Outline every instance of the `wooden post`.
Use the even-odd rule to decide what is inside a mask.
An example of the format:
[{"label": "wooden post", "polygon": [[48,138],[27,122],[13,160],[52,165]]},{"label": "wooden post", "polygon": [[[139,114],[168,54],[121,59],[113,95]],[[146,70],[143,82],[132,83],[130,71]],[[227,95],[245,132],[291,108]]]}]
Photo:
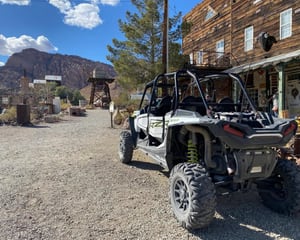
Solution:
[{"label": "wooden post", "polygon": [[168,70],[168,20],[169,22],[168,15],[168,0],[164,0],[164,14],[163,31],[163,41],[162,58],[163,71],[165,74]]},{"label": "wooden post", "polygon": [[278,112],[280,117],[282,117],[282,111],[286,109],[288,107],[285,104],[285,77],[284,66],[283,64],[279,64],[276,69],[278,72]]}]

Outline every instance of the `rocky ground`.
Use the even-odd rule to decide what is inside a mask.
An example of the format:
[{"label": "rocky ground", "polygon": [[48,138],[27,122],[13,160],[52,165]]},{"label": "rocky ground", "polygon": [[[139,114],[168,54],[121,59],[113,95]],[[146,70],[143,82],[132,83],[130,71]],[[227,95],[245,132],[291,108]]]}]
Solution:
[{"label": "rocky ground", "polygon": [[289,217],[273,213],[262,205],[259,196],[254,192],[245,194],[237,193],[229,197],[225,196],[218,198],[218,206],[214,221],[208,228],[193,232],[189,232],[179,226],[173,216],[168,200],[168,178],[165,172],[146,158],[142,153],[135,153],[132,164],[128,165],[121,164],[118,159],[118,148],[120,128],[110,128],[110,117],[107,110],[88,110],[85,117],[68,116],[58,123],[43,123],[30,127],[0,126],[0,239],[60,239],[65,240],[84,239],[118,240],[141,239],[170,239],[175,240],[188,239],[192,240],[227,239],[267,239],[300,239],[300,225],[299,216]]}]

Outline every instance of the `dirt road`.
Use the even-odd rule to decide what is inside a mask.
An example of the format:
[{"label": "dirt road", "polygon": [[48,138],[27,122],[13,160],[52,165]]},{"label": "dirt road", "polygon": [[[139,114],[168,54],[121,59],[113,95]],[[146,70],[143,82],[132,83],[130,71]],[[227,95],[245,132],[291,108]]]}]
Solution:
[{"label": "dirt road", "polygon": [[245,239],[249,240],[270,239],[300,239],[300,216],[292,217],[282,216],[272,212],[262,205],[256,192],[244,194],[238,193],[230,197],[218,197],[218,206],[215,219],[208,228],[194,232],[189,232],[179,226],[173,216],[168,201],[168,179],[165,173],[157,166],[152,163],[140,153],[135,153],[134,160],[131,165],[124,165],[119,162],[117,153],[120,128],[110,129],[110,116],[106,110],[89,110],[86,117],[67,117],[62,121],[52,124],[42,123],[33,127],[22,127],[0,126],[0,239],[34,239],[69,240],[80,239],[84,240],[93,239],[105,240],[154,239],[170,239],[175,240],[188,239],[192,240],[227,239]]}]

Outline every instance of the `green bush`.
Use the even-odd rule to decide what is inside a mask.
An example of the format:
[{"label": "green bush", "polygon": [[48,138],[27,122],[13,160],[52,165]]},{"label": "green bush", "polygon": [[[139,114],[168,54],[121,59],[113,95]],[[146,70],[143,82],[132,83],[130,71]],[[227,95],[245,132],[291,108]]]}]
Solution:
[{"label": "green bush", "polygon": [[79,90],[72,90],[68,88],[65,86],[57,86],[55,92],[55,96],[61,97],[59,98],[62,99],[68,99],[72,105],[79,105],[79,100],[85,100],[85,99],[81,94]]},{"label": "green bush", "polygon": [[79,100],[85,100],[85,99],[81,94],[79,90],[75,90],[73,93],[72,99],[70,99],[71,104],[74,105],[79,105]]},{"label": "green bush", "polygon": [[114,99],[113,100],[115,104],[115,107],[118,107],[120,109],[124,109],[124,108],[128,109],[137,110],[139,106],[140,102],[140,100],[131,100],[128,94],[123,92],[123,93],[120,94],[119,97],[118,97]]}]

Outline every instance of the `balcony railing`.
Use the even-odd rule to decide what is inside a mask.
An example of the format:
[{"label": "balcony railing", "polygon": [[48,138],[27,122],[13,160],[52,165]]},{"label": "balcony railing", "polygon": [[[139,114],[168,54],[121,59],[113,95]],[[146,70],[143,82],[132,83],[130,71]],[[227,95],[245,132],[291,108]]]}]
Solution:
[{"label": "balcony railing", "polygon": [[197,51],[192,54],[193,58],[192,59],[190,55],[190,64],[197,66],[203,67],[222,68],[226,69],[230,68],[235,65],[239,65],[238,64],[237,60],[233,57],[231,53],[222,52],[206,51]]}]

